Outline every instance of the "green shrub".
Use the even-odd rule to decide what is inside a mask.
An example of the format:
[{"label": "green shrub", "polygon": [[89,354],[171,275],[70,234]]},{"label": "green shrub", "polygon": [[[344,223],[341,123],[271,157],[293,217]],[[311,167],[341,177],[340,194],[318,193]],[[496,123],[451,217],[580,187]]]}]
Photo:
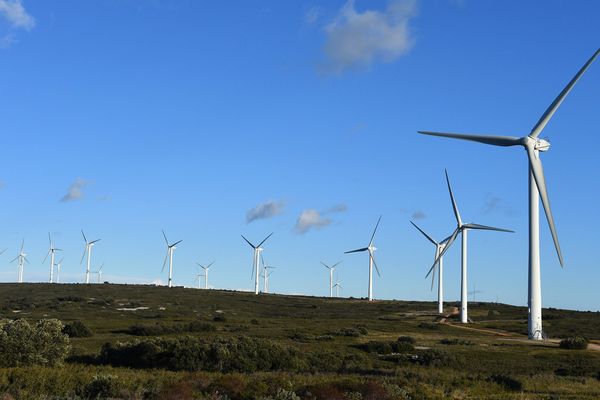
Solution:
[{"label": "green shrub", "polygon": [[440,339],[440,343],[446,345],[475,345],[472,341],[455,338],[451,339],[445,338],[441,340]]},{"label": "green shrub", "polygon": [[264,397],[259,398],[259,400],[301,400],[301,398],[293,391],[279,388],[274,396]]},{"label": "green shrub", "polygon": [[93,332],[81,321],[77,320],[66,324],[63,329],[63,333],[64,333],[70,337],[74,337],[78,338],[89,337],[93,336]]},{"label": "green shrub", "polygon": [[401,336],[396,340],[400,343],[408,343],[413,345],[417,342],[416,341],[413,337],[409,336]]},{"label": "green shrub", "polygon": [[367,352],[380,354],[381,355],[387,355],[393,353],[399,353],[413,351],[414,347],[411,343],[407,342],[403,342],[381,341],[370,341],[366,343],[361,345],[360,344],[360,348]]},{"label": "green shrub", "polygon": [[0,355],[0,367],[12,367],[32,365],[39,365],[52,366],[61,364],[70,352],[69,337],[62,333],[63,325],[58,319],[41,320],[31,326],[24,318],[16,320],[0,320]]},{"label": "green shrub", "polygon": [[419,328],[423,329],[434,330],[438,330],[440,329],[440,325],[438,323],[430,322],[420,322],[418,325]]},{"label": "green shrub", "polygon": [[200,321],[193,321],[187,324],[165,325],[161,323],[157,323],[152,325],[132,325],[124,332],[136,336],[156,336],[168,334],[179,333],[209,332],[216,331],[216,327],[212,324]]},{"label": "green shrub", "polygon": [[412,357],[412,361],[420,365],[427,366],[434,366],[436,367],[449,366],[453,364],[456,358],[451,354],[444,351],[439,350],[435,349],[429,349],[427,350],[422,350]]},{"label": "green shrub", "polygon": [[97,375],[93,377],[92,381],[83,387],[80,391],[80,395],[85,398],[94,399],[99,399],[114,398],[119,396],[120,386],[116,376],[112,375]]},{"label": "green shrub", "polygon": [[523,391],[523,384],[518,380],[510,376],[501,374],[496,375],[491,375],[488,380],[497,384],[504,387],[505,389],[513,391]]},{"label": "green shrub", "polygon": [[214,315],[213,320],[213,321],[218,322],[226,322],[227,320],[226,316],[222,313],[218,313]]},{"label": "green shrub", "polygon": [[583,350],[587,349],[588,345],[588,341],[586,338],[579,336],[569,337],[564,339],[560,341],[559,347],[563,349],[578,350]]}]

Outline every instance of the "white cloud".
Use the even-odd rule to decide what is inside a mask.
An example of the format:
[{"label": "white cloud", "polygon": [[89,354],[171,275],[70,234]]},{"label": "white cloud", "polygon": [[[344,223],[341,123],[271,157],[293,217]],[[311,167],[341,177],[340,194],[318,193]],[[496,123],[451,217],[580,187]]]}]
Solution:
[{"label": "white cloud", "polygon": [[322,216],[317,210],[312,209],[308,209],[303,211],[298,218],[294,230],[299,234],[303,234],[312,228],[316,228],[318,229],[326,226],[330,224],[331,220]]},{"label": "white cloud", "polygon": [[81,199],[84,195],[84,188],[88,185],[88,181],[81,178],[77,178],[70,186],[65,195],[61,199],[62,202],[66,202]]},{"label": "white cloud", "polygon": [[312,6],[305,14],[305,19],[306,23],[311,24],[311,25],[316,23],[321,16],[322,14],[322,10],[321,8],[317,6]]},{"label": "white cloud", "polygon": [[324,49],[327,60],[325,67],[327,72],[340,73],[349,68],[362,68],[367,67],[376,61],[391,62],[408,52],[412,48],[414,41],[409,28],[410,21],[417,13],[416,0],[390,0],[385,11],[367,10],[361,13],[355,9],[354,0],[348,0],[342,7],[334,20],[325,26],[325,30],[327,37]]},{"label": "white cloud", "polygon": [[246,212],[246,222],[250,223],[256,220],[269,218],[283,213],[285,206],[285,202],[281,201],[276,201],[270,200],[256,206]]},{"label": "white cloud", "polygon": [[0,15],[4,17],[9,23],[13,28],[19,28],[23,29],[28,30],[32,29],[35,25],[35,19],[30,15],[27,12],[23,6],[21,0],[0,0]]},{"label": "white cloud", "polygon": [[347,211],[347,205],[343,203],[341,203],[332,207],[327,211],[330,213],[338,213]]}]

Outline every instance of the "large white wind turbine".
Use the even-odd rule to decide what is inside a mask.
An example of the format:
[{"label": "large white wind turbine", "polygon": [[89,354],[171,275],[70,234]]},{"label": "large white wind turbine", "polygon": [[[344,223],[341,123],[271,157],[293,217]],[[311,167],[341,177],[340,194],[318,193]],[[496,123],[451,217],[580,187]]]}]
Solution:
[{"label": "large white wind turbine", "polygon": [[[424,235],[430,242],[436,246],[435,254],[434,258],[437,262],[436,266],[438,271],[438,313],[443,314],[443,300],[444,296],[443,291],[443,257],[439,257],[441,253],[445,247],[450,237],[448,237],[440,242],[435,241],[433,238],[426,233],[418,226],[414,222],[410,221],[412,225]],[[435,272],[436,268],[434,268],[432,278],[431,288],[433,289],[434,282],[435,278]]]},{"label": "large white wind turbine", "polygon": [[368,300],[372,301],[373,298],[372,293],[372,276],[373,264],[377,272],[378,276],[381,276],[377,265],[374,258],[374,253],[377,249],[373,244],[373,240],[377,229],[381,219],[381,215],[378,220],[372,235],[368,246],[366,247],[350,251],[346,251],[345,254],[352,253],[363,252],[367,251],[369,255],[369,266],[368,289]]},{"label": "large white wind turbine", "polygon": [[24,264],[29,262],[28,258],[27,260],[27,255],[24,250],[24,240],[23,238],[21,247],[19,253],[15,258],[10,261],[11,263],[17,260],[18,260],[18,283],[22,283],[23,281],[24,269]]},{"label": "large white wind turbine", "polygon": [[51,234],[49,233],[48,232],[49,242],[49,250],[44,259],[42,263],[46,263],[45,262],[49,255],[50,257],[50,271],[49,282],[53,284],[53,275],[55,263],[55,252],[58,251],[62,251],[62,249],[56,248],[54,246],[51,238]]},{"label": "large white wind turbine", "polygon": [[248,239],[241,235],[244,240],[253,248],[253,267],[252,274],[255,280],[255,294],[259,294],[259,270],[260,266],[259,261],[260,255],[263,250],[261,246],[263,244],[274,234],[272,233],[256,246],[251,243]]},{"label": "large white wind turbine", "polygon": [[418,132],[423,134],[474,141],[486,144],[505,147],[512,146],[523,146],[527,152],[528,160],[529,194],[529,263],[528,278],[529,282],[528,289],[528,335],[530,339],[543,340],[542,321],[541,280],[540,273],[539,232],[539,203],[541,199],[561,267],[563,264],[563,259],[552,214],[544,176],[540,153],[548,150],[551,145],[548,141],[539,137],[544,128],[575,84],[600,53],[599,48],[577,73],[546,110],[527,136],[519,137],[472,135],[424,131]]},{"label": "large white wind turbine", "polygon": [[169,267],[168,288],[172,287],[172,283],[173,261],[173,255],[175,248],[176,250],[176,245],[182,242],[182,239],[174,243],[170,244],[163,229],[162,233],[167,247],[167,253],[166,253],[161,272],[163,272],[166,265],[168,259],[169,263]]},{"label": "large white wind turbine", "polygon": [[448,240],[445,246],[437,257],[427,275],[431,274],[439,261],[454,242],[460,232],[462,240],[461,263],[461,310],[460,314],[462,323],[468,323],[468,314],[467,305],[468,301],[467,284],[467,236],[468,230],[485,230],[515,233],[511,230],[471,223],[463,223],[456,203],[453,194],[450,184],[447,171],[445,171],[448,188],[454,213],[457,223],[457,227]]},{"label": "large white wind turbine", "polygon": [[197,277],[198,281],[198,289],[200,286],[200,278],[202,275],[205,279],[205,289],[208,289],[208,275],[210,268],[214,263],[214,261],[209,264],[205,266],[199,263],[197,263],[198,266],[203,269],[204,273],[205,274],[201,274],[199,273]]},{"label": "large white wind turbine", "polygon": [[330,266],[321,261],[322,265],[329,270],[329,290],[330,298],[334,297],[333,296],[333,290],[334,286],[333,279],[333,274],[336,268],[342,261],[340,261]]},{"label": "large white wind turbine", "polygon": [[82,235],[84,239],[85,243],[84,253],[83,254],[80,263],[81,264],[86,256],[87,254],[86,267],[86,284],[90,284],[90,276],[91,256],[92,248],[95,244],[96,243],[102,239],[91,240],[93,241],[88,241],[82,229],[81,231]]}]

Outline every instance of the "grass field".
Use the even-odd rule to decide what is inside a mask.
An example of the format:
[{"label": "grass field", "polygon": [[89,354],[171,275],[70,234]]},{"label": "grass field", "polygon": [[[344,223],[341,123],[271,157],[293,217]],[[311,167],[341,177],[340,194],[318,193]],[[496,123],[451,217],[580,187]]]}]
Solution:
[{"label": "grass field", "polygon": [[[453,317],[441,322],[431,302],[367,301],[360,299],[337,299],[275,295],[256,295],[239,292],[132,285],[32,284],[0,284],[0,314],[2,318],[36,320],[53,317],[67,323],[78,319],[93,331],[92,337],[71,338],[71,354],[64,366],[57,368],[32,367],[0,368],[0,393],[17,398],[113,398],[284,399],[479,399],[599,399],[600,392],[600,313],[544,309],[545,329],[553,339],[580,334],[591,340],[589,350],[566,350],[558,348],[557,341],[533,343],[526,340],[526,308],[493,303],[470,303],[471,324],[466,327],[458,325]],[[106,343],[179,339],[189,337],[209,344],[215,341],[240,338],[256,339],[258,350],[252,357],[269,357],[259,348],[267,342],[292,355],[294,361],[280,367],[259,367],[237,363],[233,370],[211,366],[198,370],[171,361],[155,364],[152,368],[120,366],[113,360],[99,356]],[[388,350],[402,336],[410,336],[415,342],[400,349]],[[448,303],[445,309],[450,313],[455,305]],[[188,328],[191,322],[197,324],[198,330]]]}]

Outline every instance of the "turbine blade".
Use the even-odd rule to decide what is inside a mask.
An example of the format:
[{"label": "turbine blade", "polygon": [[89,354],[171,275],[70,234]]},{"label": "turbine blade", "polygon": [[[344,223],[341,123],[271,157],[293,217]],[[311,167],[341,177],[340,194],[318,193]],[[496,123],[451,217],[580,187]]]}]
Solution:
[{"label": "turbine blade", "polygon": [[215,262],[216,261],[214,261],[210,263],[207,267],[208,270]]},{"label": "turbine blade", "polygon": [[373,254],[370,251],[369,253],[370,257],[376,270],[378,276],[381,277],[381,275],[378,267]]},{"label": "turbine blade", "polygon": [[44,259],[42,262],[43,265],[50,254],[52,250],[49,250]]},{"label": "turbine blade", "polygon": [[257,247],[259,247],[269,239],[273,234],[273,232],[270,234],[261,242],[259,244]]},{"label": "turbine blade", "polygon": [[549,199],[546,186],[545,178],[541,161],[538,153],[536,156],[534,148],[527,146],[528,156],[529,156],[530,168],[534,177],[540,196],[554,243],[561,267],[565,265],[564,264],[560,246],[557,233],[555,226]]},{"label": "turbine blade", "polygon": [[167,247],[169,247],[169,243],[166,235],[164,230],[163,228],[162,232],[164,239],[166,243]]},{"label": "turbine blade", "polygon": [[85,246],[83,254],[81,259],[80,264],[81,265],[85,257],[87,250],[87,243],[86,241],[86,246]]},{"label": "turbine blade", "polygon": [[332,268],[328,266],[328,265],[321,261],[321,264],[328,269],[330,269]]},{"label": "turbine blade", "polygon": [[[434,286],[435,276],[437,268],[434,268],[432,273],[432,277],[431,286],[430,290],[433,291]],[[438,265],[436,262],[436,266]],[[437,260],[437,257],[436,258]]]},{"label": "turbine blade", "polygon": [[82,229],[81,232],[85,242],[86,242],[86,244],[88,243],[87,239]]},{"label": "turbine blade", "polygon": [[381,215],[380,215],[370,240],[369,245],[369,247],[372,243],[376,232],[379,224],[382,217]]},{"label": "turbine blade", "polygon": [[521,139],[517,137],[502,136],[484,135],[472,135],[453,133],[436,132],[428,131],[418,131],[418,133],[426,135],[459,139],[473,141],[481,143],[499,146],[512,146],[521,144],[520,141]]},{"label": "turbine blade", "polygon": [[448,175],[447,170],[445,170],[445,173],[449,192],[451,199],[453,209],[455,216],[456,219],[459,226],[462,225],[462,221],[459,212],[451,187]]},{"label": "turbine blade", "polygon": [[161,273],[164,272],[164,271],[167,261],[169,253],[168,249],[167,252],[165,256],[161,271]]},{"label": "turbine blade", "polygon": [[463,227],[468,229],[481,230],[487,230],[504,232],[515,233],[513,230],[511,230],[482,225],[478,224],[468,223],[470,224],[464,224]]},{"label": "turbine blade", "polygon": [[10,263],[14,262],[16,260],[20,257],[18,256],[15,257],[15,258],[10,261]]},{"label": "turbine blade", "polygon": [[0,250],[0,255],[4,254],[4,251],[5,253],[7,249],[6,248],[4,249],[1,251]]},{"label": "turbine blade", "polygon": [[442,258],[445,253],[451,246],[455,240],[457,236],[460,231],[460,228],[456,228],[455,230],[448,241],[448,242],[444,248],[436,258],[432,266],[428,272],[425,278],[429,277],[430,273],[431,274],[438,263],[440,258]]},{"label": "turbine blade", "polygon": [[256,249],[256,246],[255,246],[246,238],[242,235],[240,236],[254,249]]},{"label": "turbine blade", "polygon": [[52,248],[52,244],[51,235],[49,231],[48,236],[49,240],[50,248]]},{"label": "turbine blade", "polygon": [[600,53],[600,49],[598,49],[577,73],[547,109],[533,128],[529,136],[533,138],[537,138],[558,108],[576,83],[585,72],[591,64]]},{"label": "turbine blade", "polygon": [[367,251],[369,248],[367,247],[363,247],[365,248],[355,249],[357,250],[347,251],[343,253],[345,254],[354,253]]},{"label": "turbine blade", "polygon": [[426,233],[418,226],[414,223],[415,222],[410,221],[412,225],[422,233],[429,241],[435,245],[438,245],[438,243]]},{"label": "turbine blade", "polygon": [[23,252],[24,244],[24,239],[22,239],[21,250],[19,251]]},{"label": "turbine blade", "polygon": [[101,239],[97,239],[92,241],[88,244],[93,244],[97,242],[101,241]]},{"label": "turbine blade", "polygon": [[334,268],[343,262],[341,261],[340,261],[336,263],[331,267]]},{"label": "turbine blade", "polygon": [[184,240],[180,240],[176,242],[169,246],[169,247],[173,247],[182,242]]}]

